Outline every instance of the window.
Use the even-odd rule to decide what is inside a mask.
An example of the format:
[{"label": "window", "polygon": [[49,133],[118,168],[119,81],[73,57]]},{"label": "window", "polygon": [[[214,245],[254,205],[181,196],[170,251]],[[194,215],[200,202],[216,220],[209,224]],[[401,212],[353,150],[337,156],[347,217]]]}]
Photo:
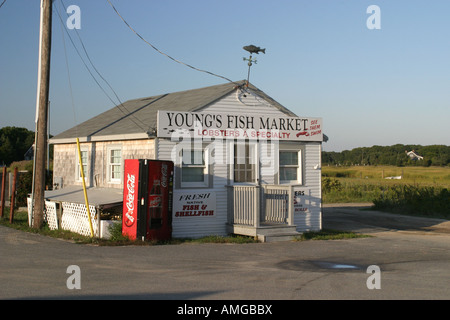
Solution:
[{"label": "window", "polygon": [[279,151],[279,178],[280,182],[290,182],[301,183],[301,168],[300,164],[301,156],[301,151]]},{"label": "window", "polygon": [[203,187],[208,186],[208,167],[206,154],[206,150],[198,150],[182,149],[181,154],[182,152],[181,181],[181,187]]},{"label": "window", "polygon": [[[85,150],[81,150],[81,156],[83,171],[85,179],[86,181],[88,178],[88,151]],[[77,167],[76,180],[78,181],[82,181],[82,177],[80,167],[80,163],[78,153],[77,156]]]},{"label": "window", "polygon": [[234,182],[241,183],[252,183],[256,182],[256,149],[254,144],[246,143],[234,143]]},{"label": "window", "polygon": [[108,177],[110,182],[120,183],[122,178],[122,160],[121,149],[115,148],[111,148],[108,152]]}]

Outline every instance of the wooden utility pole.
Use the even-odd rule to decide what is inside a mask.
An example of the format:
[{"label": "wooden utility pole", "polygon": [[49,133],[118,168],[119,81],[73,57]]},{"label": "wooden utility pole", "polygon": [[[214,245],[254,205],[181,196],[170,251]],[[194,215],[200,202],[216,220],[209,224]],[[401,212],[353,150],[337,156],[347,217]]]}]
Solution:
[{"label": "wooden utility pole", "polygon": [[2,186],[0,198],[0,218],[2,218],[4,214],[5,198],[6,181],[6,177],[7,171],[6,167],[7,166],[3,167],[2,182]]},{"label": "wooden utility pole", "polygon": [[39,53],[38,83],[36,119],[37,123],[35,158],[34,185],[33,191],[32,202],[34,199],[33,222],[33,228],[41,228],[43,221],[43,213],[45,206],[44,191],[45,193],[46,167],[47,131],[50,70],[51,42],[52,16],[52,4],[53,0],[41,0],[40,36]]},{"label": "wooden utility pole", "polygon": [[14,212],[15,206],[16,190],[17,178],[18,172],[18,168],[16,167],[15,166],[14,171],[13,180],[11,196],[10,201],[10,223],[13,223]]}]

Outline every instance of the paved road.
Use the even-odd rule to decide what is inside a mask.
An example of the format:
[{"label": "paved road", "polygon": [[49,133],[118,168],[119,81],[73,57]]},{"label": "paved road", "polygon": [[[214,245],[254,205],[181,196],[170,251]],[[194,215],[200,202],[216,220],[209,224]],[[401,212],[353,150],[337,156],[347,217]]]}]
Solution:
[{"label": "paved road", "polygon": [[[246,299],[450,299],[450,232],[449,222],[408,218],[382,213],[360,210],[356,207],[350,208],[334,206],[324,208],[324,227],[370,233],[374,237],[349,240],[268,243],[252,244],[191,244],[160,246],[101,247],[89,245],[79,245],[60,240],[0,227],[0,299]],[[69,265],[77,265],[80,269],[81,289],[67,289],[67,280],[72,274],[66,273]],[[380,278],[381,289],[368,289],[367,280],[372,274],[367,273],[367,267],[375,264],[381,269]]]},{"label": "paved road", "polygon": [[396,232],[400,231],[404,233],[427,234],[435,233],[450,234],[450,221],[441,219],[434,219],[393,214],[371,210],[372,203],[364,203],[362,204],[330,204],[324,206],[323,225],[324,228],[331,228],[339,230],[352,231],[360,233],[367,233],[374,234],[374,233],[391,231]]}]

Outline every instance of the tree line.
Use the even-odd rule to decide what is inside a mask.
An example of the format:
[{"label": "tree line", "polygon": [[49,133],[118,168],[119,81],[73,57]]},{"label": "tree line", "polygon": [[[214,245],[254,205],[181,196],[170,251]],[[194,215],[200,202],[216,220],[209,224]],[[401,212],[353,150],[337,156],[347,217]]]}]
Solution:
[{"label": "tree line", "polygon": [[[345,150],[341,152],[332,152],[322,151],[322,163],[325,165],[383,165],[406,166],[450,166],[450,146],[442,145],[428,145],[430,146],[396,144],[391,146],[384,146],[360,147],[349,150]],[[421,160],[413,159],[406,154],[411,151],[424,158]]]},{"label": "tree line", "polygon": [[34,132],[29,130],[25,128],[16,127],[12,127],[8,126],[0,129],[0,166],[4,165],[9,166],[12,162],[24,160],[24,155],[33,144],[34,142]]},{"label": "tree line", "polygon": [[[14,162],[25,160],[25,155],[29,149],[33,146],[35,138],[35,132],[21,127],[8,126],[0,128],[0,166],[6,166],[8,167]],[[53,145],[49,145],[49,150],[50,160],[53,156]],[[34,155],[33,151],[29,156],[31,160]],[[54,137],[51,134],[49,137],[50,138]]]},{"label": "tree line", "polygon": [[[322,163],[325,165],[383,165],[406,166],[450,166],[450,146],[442,145],[431,145],[427,146],[398,144],[390,146],[384,146],[360,147],[340,152],[322,152]],[[25,128],[15,127],[4,127],[0,129],[0,166],[4,165],[9,166],[12,162],[24,160],[24,156],[27,151],[34,143],[34,132]],[[405,152],[413,151],[418,155],[423,157],[423,160],[412,160]]]}]

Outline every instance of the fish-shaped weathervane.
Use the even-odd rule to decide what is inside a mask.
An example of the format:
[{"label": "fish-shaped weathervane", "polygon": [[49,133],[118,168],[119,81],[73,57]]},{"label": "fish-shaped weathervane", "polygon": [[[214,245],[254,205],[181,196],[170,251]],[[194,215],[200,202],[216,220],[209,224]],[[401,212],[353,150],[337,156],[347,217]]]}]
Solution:
[{"label": "fish-shaped weathervane", "polygon": [[261,48],[254,45],[247,45],[249,46],[244,46],[243,49],[251,53],[254,53],[259,54],[259,52],[261,52],[265,54],[265,50],[267,49],[263,48],[265,49],[261,49]]},{"label": "fish-shaped weathervane", "polygon": [[250,57],[248,58],[243,58],[244,61],[248,61],[248,73],[247,82],[246,86],[248,87],[249,83],[250,71],[250,69],[254,62],[256,65],[257,60],[252,57],[253,52],[254,53],[259,54],[259,52],[261,52],[265,54],[265,48],[263,49],[254,45],[247,45],[249,46],[245,46],[242,48],[250,53]]}]

